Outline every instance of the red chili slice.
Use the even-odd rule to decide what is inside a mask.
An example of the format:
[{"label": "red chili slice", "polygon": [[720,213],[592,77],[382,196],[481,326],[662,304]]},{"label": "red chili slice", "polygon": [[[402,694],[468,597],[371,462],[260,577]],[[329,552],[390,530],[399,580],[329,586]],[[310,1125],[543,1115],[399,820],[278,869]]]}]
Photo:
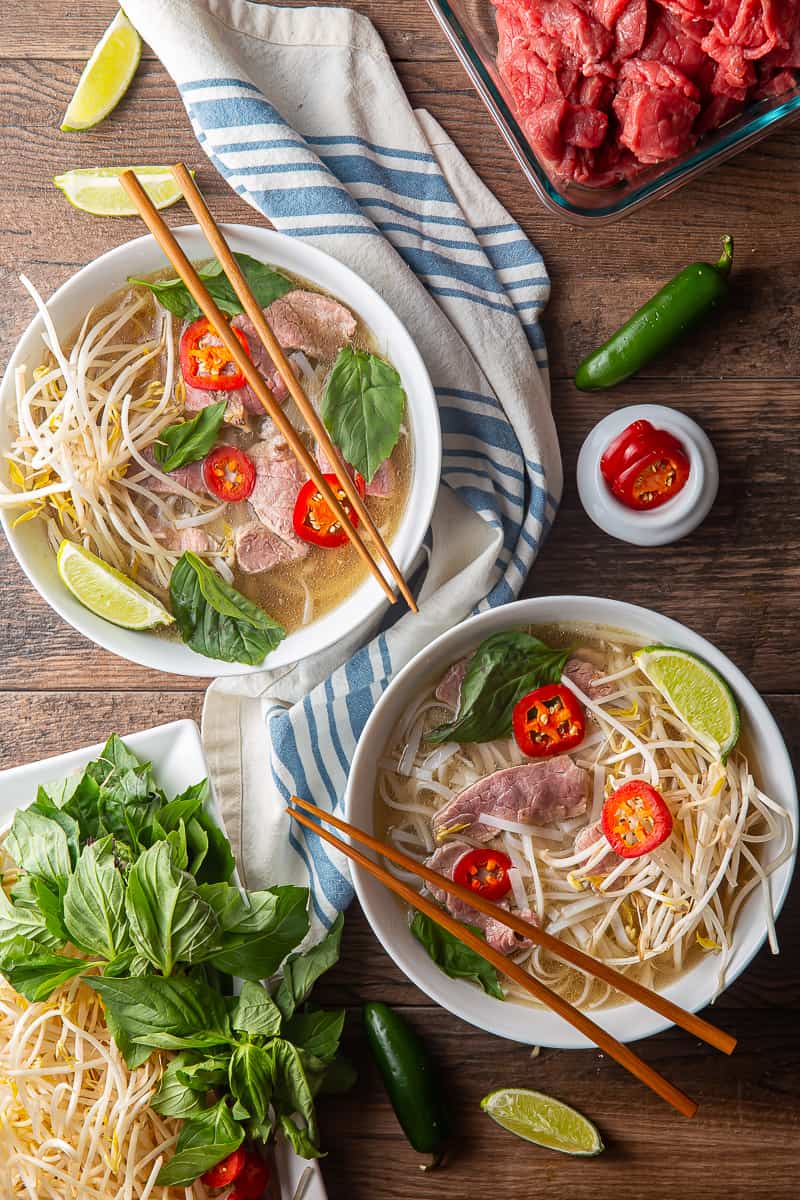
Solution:
[{"label": "red chili slice", "polygon": [[241,1174],[246,1164],[247,1155],[243,1147],[239,1147],[227,1157],[203,1174],[202,1181],[206,1186],[213,1188],[222,1188],[234,1182]]},{"label": "red chili slice", "polygon": [[248,1151],[244,1167],[237,1179],[233,1190],[229,1193],[228,1200],[262,1200],[270,1179],[270,1169],[268,1165],[259,1155],[252,1151]]},{"label": "red chili slice", "polygon": [[206,489],[222,501],[237,502],[246,500],[253,492],[256,480],[256,468],[251,458],[241,449],[223,443],[210,452],[203,462],[202,474]]},{"label": "red chili slice", "polygon": [[[293,525],[296,534],[305,541],[324,548],[335,548],[347,544],[348,536],[338,517],[331,509],[312,479],[303,485],[296,500],[293,517]],[[352,509],[338,478],[334,473],[327,473],[323,476],[333,490],[353,527],[358,526],[358,516]],[[355,474],[355,484],[361,497],[365,497],[366,487],[365,482],[361,474]]]},{"label": "red chili slice", "polygon": [[547,757],[560,754],[579,745],[585,735],[585,718],[582,705],[570,690],[560,684],[551,684],[535,689],[518,701],[513,710],[512,723],[515,740],[523,753],[531,757]]},{"label": "red chili slice", "polygon": [[[183,377],[186,383],[195,388],[216,391],[237,389],[245,384],[244,376],[235,363],[225,346],[220,344],[218,335],[207,318],[202,317],[188,325],[182,334],[180,344],[180,361]],[[238,327],[230,326],[248,356],[250,351],[246,336]]]},{"label": "red chili slice", "polygon": [[466,852],[457,862],[453,874],[454,881],[490,901],[498,900],[507,894],[511,887],[507,872],[512,867],[512,860],[504,853],[484,848],[478,848]]},{"label": "red chili slice", "polygon": [[654,427],[649,421],[642,419],[631,423],[609,444],[602,456],[600,462],[601,472],[606,482],[611,486],[622,468],[624,456],[629,444],[647,434],[655,432]]},{"label": "red chili slice", "polygon": [[615,497],[628,507],[638,511],[653,509],[662,505],[678,494],[687,482],[690,470],[689,460],[684,451],[672,438],[673,446],[664,440],[655,442],[638,458],[623,470],[614,480],[611,489]]},{"label": "red chili slice", "polygon": [[650,852],[663,843],[670,835],[673,825],[672,815],[663,798],[657,790],[642,780],[631,780],[622,785],[606,800],[601,813],[601,825],[606,838],[617,855],[624,858],[635,858]]}]

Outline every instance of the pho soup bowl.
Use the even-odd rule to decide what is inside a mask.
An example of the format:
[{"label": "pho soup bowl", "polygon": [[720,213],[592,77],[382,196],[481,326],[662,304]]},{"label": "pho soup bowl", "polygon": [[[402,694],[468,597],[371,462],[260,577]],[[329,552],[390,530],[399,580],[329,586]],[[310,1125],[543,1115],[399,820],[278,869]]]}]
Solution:
[{"label": "pho soup bowl", "polygon": [[[658,644],[682,648],[703,658],[723,676],[735,694],[748,742],[748,754],[763,790],[788,811],[794,831],[790,856],[768,877],[773,911],[777,914],[785,898],[794,869],[798,807],[794,775],[787,748],[772,715],[751,683],[718,649],[683,625],[650,610],[613,600],[579,595],[525,599],[471,618],[433,641],[396,676],[377,704],[360,738],[349,779],[346,801],[346,819],[361,829],[384,836],[376,821],[374,794],[379,763],[404,711],[421,691],[439,680],[450,665],[466,655],[490,634],[533,626],[566,625],[588,637],[592,628],[623,631],[641,639],[641,645]],[[411,933],[405,905],[358,864],[351,865],[356,894],[376,937],[406,976],[436,1002],[477,1028],[522,1043],[567,1049],[587,1047],[591,1043],[550,1010],[491,997],[469,982],[449,978],[437,967]],[[726,987],[744,970],[767,938],[767,923],[759,886],[749,894],[737,916],[725,980]],[[718,991],[718,955],[710,953],[662,986],[663,993],[686,1010],[698,1011],[710,1003]],[[661,1032],[670,1022],[642,1006],[627,1001],[590,1010],[594,1020],[621,1042],[631,1042]]]},{"label": "pho soup bowl", "polygon": [[[271,264],[311,283],[340,300],[368,325],[378,347],[398,371],[407,397],[406,420],[411,432],[413,462],[407,501],[390,549],[400,569],[407,575],[428,528],[438,489],[441,466],[441,436],[436,401],[426,367],[407,330],[385,302],[364,280],[332,257],[303,242],[266,229],[234,224],[221,227],[232,249]],[[267,668],[274,669],[318,653],[369,623],[389,603],[371,575],[337,606],[285,638],[257,667],[225,662],[200,655],[170,635],[126,630],[103,620],[82,606],[62,584],[43,523],[35,519],[12,525],[20,510],[8,509],[0,514],[3,530],[20,566],[43,598],[65,621],[98,645],[142,666],[181,675],[200,676],[242,675]],[[87,311],[125,285],[128,276],[147,276],[169,265],[154,238],[148,234],[109,251],[73,275],[50,299],[47,305],[59,337],[68,338],[75,334]],[[41,361],[43,322],[38,313],[21,337],[0,384],[0,484],[9,486],[8,463],[4,460],[15,435],[15,369],[27,364],[29,373]],[[209,247],[197,225],[172,230],[191,261],[210,259]]]}]

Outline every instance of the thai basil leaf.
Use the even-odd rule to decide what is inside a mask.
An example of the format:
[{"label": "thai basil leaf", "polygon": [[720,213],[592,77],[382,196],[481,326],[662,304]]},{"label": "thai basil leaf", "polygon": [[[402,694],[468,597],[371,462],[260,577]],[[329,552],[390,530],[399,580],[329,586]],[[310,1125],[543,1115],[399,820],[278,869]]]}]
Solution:
[{"label": "thai basil leaf", "polygon": [[188,550],[180,558],[173,569],[170,582],[170,593],[173,612],[183,641],[198,653],[224,661],[259,665],[285,636],[285,630],[259,607],[225,582],[219,574]]},{"label": "thai basil leaf", "polygon": [[78,859],[80,851],[80,829],[78,821],[71,816],[68,812],[57,806],[44,789],[38,788],[36,801],[28,807],[28,811],[33,812],[53,821],[61,827],[66,836],[71,864],[73,868]]},{"label": "thai basil leaf", "polygon": [[179,1078],[179,1073],[189,1066],[200,1060],[194,1052],[182,1052],[168,1062],[158,1090],[150,1101],[150,1107],[162,1116],[186,1119],[200,1114],[206,1110],[203,1096]]},{"label": "thai basil leaf", "polygon": [[370,353],[345,346],[340,350],[326,385],[320,411],[325,425],[345,460],[370,483],[381,464],[390,456],[399,438],[405,403],[405,394],[398,373],[390,364]]},{"label": "thai basil leaf", "polygon": [[269,1038],[277,1036],[280,1032],[282,1019],[281,1013],[267,991],[260,983],[245,981],[242,986],[241,992],[231,1014],[231,1025],[234,1030],[252,1037],[260,1036]]},{"label": "thai basil leaf", "polygon": [[181,1067],[178,1077],[185,1085],[200,1093],[205,1094],[209,1089],[220,1086],[226,1083],[228,1079],[230,1056],[226,1054],[207,1057]]},{"label": "thai basil leaf", "polygon": [[161,431],[154,445],[154,458],[163,472],[171,472],[182,466],[204,459],[216,444],[227,404],[226,399],[202,409],[193,419],[171,425]]},{"label": "thai basil leaf", "polygon": [[425,735],[428,741],[439,743],[448,741],[469,742],[482,742],[510,736],[512,731],[512,713],[516,702],[529,692],[545,684],[558,682],[571,651],[567,649],[552,649],[535,637],[518,630],[493,634],[480,644],[469,661],[462,686],[459,710],[455,720],[440,726]]},{"label": "thai basil leaf", "polygon": [[198,883],[230,882],[235,870],[235,862],[228,839],[223,831],[202,807],[195,814],[195,819],[208,837],[208,848],[204,859],[199,869],[195,872]]},{"label": "thai basil leaf", "polygon": [[50,952],[35,942],[22,936],[3,945],[0,955],[0,972],[17,992],[31,1002],[47,1001],[55,990],[90,966],[99,964],[88,964],[86,960]]},{"label": "thai basil leaf", "polygon": [[179,1136],[174,1156],[161,1170],[156,1181],[157,1185],[163,1187],[189,1186],[201,1175],[235,1151],[244,1139],[244,1129],[233,1117],[226,1102],[223,1098],[217,1105],[185,1121]]},{"label": "thai basil leaf", "polygon": [[222,926],[222,949],[210,956],[214,966],[225,973],[256,982],[271,975],[276,971],[287,954],[301,942],[308,932],[309,920],[307,911],[308,889],[288,885],[246,895],[250,907],[244,912],[235,913],[233,907],[219,919]]},{"label": "thai basil leaf", "polygon": [[49,794],[55,805],[75,819],[78,824],[81,841],[101,836],[103,832],[99,806],[100,786],[90,773],[85,772],[80,778],[71,777],[74,784],[71,788],[58,791],[56,785],[49,785]]},{"label": "thai basil leaf", "polygon": [[[436,924],[425,914],[417,911],[410,926],[411,932],[423,946],[433,961],[451,978],[462,978],[475,982],[488,994],[500,1000],[505,998],[496,969],[489,963],[447,931]],[[481,934],[478,929],[468,926],[475,934]]]},{"label": "thai basil leaf", "polygon": [[251,1117],[260,1122],[266,1119],[272,1091],[274,1064],[272,1056],[262,1047],[252,1043],[244,1043],[236,1047],[230,1060],[228,1081],[231,1092]]},{"label": "thai basil leaf", "polygon": [[208,852],[209,844],[209,838],[202,826],[196,819],[191,819],[186,827],[186,834],[187,850],[190,855],[188,870],[196,878],[199,870],[200,870]]},{"label": "thai basil leaf", "polygon": [[282,1113],[279,1118],[281,1129],[297,1155],[307,1159],[325,1157],[324,1152],[320,1151],[312,1142],[306,1130],[300,1128],[291,1116]]},{"label": "thai basil leaf", "polygon": [[338,961],[344,917],[340,912],[322,940],[306,952],[290,956],[283,968],[283,977],[275,993],[274,999],[285,1018],[290,1018],[296,1009],[307,997],[317,979]]},{"label": "thai basil leaf", "polygon": [[230,1040],[231,1032],[223,998],[199,979],[169,978],[153,975],[140,978],[125,979],[86,977],[85,982],[99,993],[104,1003],[107,1022],[130,1067],[130,1060],[114,1029],[120,1030],[129,1049],[134,1045],[148,1048],[142,1062],[153,1048],[174,1049],[202,1049],[221,1046]]},{"label": "thai basil leaf", "polygon": [[[295,285],[286,277],[271,267],[245,254],[234,254],[261,308],[267,307],[276,299],[293,289]],[[145,287],[152,291],[161,305],[176,315],[189,321],[197,319],[201,315],[200,310],[181,280],[177,278],[155,281],[129,277],[129,283]],[[222,312],[230,316],[244,312],[240,302],[217,260],[212,260],[198,269],[198,273]]]},{"label": "thai basil leaf", "polygon": [[299,1051],[291,1042],[283,1039],[276,1039],[270,1046],[270,1051],[274,1057],[274,1083],[273,1104],[277,1113],[292,1116],[297,1113],[305,1119],[311,1141],[315,1143],[317,1139],[317,1128],[313,1097]]},{"label": "thai basil leaf", "polygon": [[142,853],[129,872],[125,903],[131,938],[136,950],[168,977],[177,962],[196,962],[208,957],[221,944],[219,923],[211,907],[199,896],[195,879],[174,865],[172,846],[163,840]]},{"label": "thai basil leaf", "polygon": [[43,919],[47,929],[58,946],[63,946],[71,940],[64,922],[64,900],[65,890],[62,884],[57,887],[38,877],[29,877],[31,881],[31,889],[36,901],[36,905]]},{"label": "thai basil leaf", "polygon": [[286,1025],[283,1032],[285,1037],[299,1048],[303,1053],[318,1061],[315,1065],[323,1064],[327,1066],[334,1059],[337,1052],[345,1020],[345,1009],[297,1013]]},{"label": "thai basil leaf", "polygon": [[69,880],[64,898],[64,919],[73,943],[84,951],[111,961],[127,949],[130,942],[125,907],[125,888],[122,875],[116,864],[113,837],[109,835],[84,847],[74,873]]},{"label": "thai basil leaf", "polygon": [[205,802],[209,794],[208,781],[204,780],[197,784],[193,785],[164,805],[158,812],[158,822],[167,832],[175,829],[181,821],[188,824]]},{"label": "thai basil leaf", "polygon": [[33,886],[33,877],[23,874],[9,887],[9,897],[14,906],[18,908],[26,908],[37,911],[39,906],[37,896]]},{"label": "thai basil leaf", "polygon": [[65,884],[72,870],[69,839],[60,823],[30,809],[23,809],[16,813],[6,840],[6,848],[18,866],[33,875],[39,876],[57,887]]},{"label": "thai basil leaf", "polygon": [[61,940],[51,932],[38,906],[32,907],[26,902],[20,905],[12,904],[2,887],[0,887],[0,953],[4,952],[7,945],[17,939],[22,938],[34,943],[43,951],[53,950],[64,944]]}]

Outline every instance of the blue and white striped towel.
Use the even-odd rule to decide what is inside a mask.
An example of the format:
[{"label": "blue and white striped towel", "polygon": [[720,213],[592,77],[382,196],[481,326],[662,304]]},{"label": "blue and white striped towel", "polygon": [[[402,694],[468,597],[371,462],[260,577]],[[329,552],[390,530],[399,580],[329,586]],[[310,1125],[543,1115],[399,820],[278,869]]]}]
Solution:
[{"label": "blue and white striped towel", "polygon": [[433,519],[418,616],[391,612],[379,626],[287,671],[216,681],[207,694],[203,726],[204,741],[222,810],[249,886],[310,880],[316,916],[326,925],[352,896],[346,865],[315,837],[288,825],[283,803],[292,790],[324,806],[340,807],[354,745],[375,702],[393,674],[433,638],[474,611],[508,602],[518,594],[555,512],[561,488],[560,459],[550,408],[546,352],[538,317],[548,298],[549,282],[540,254],[478,179],[436,122],[425,111],[413,112],[371,22],[344,8],[279,9],[242,0],[126,0],[125,11],[174,77],[202,148],[230,186],[285,234],[306,238],[359,272],[384,297],[410,331],[427,364],[439,402],[444,443],[443,482]]}]

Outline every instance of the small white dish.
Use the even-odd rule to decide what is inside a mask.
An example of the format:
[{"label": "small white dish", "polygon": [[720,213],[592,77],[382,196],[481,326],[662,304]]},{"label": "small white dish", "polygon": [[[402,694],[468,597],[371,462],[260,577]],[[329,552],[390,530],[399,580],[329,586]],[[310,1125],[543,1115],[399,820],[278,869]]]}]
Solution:
[{"label": "small white dish", "polygon": [[[192,720],[179,720],[130,735],[121,735],[127,746],[143,760],[151,762],[157,782],[169,795],[178,794],[209,775],[198,727]],[[34,802],[38,786],[54,782],[80,770],[98,756],[103,747],[103,743],[0,771],[0,828],[7,826],[17,810]],[[312,1171],[304,1192],[304,1200],[326,1200],[327,1195],[318,1162],[301,1159],[282,1138],[276,1146],[276,1159],[281,1186],[281,1200],[293,1200],[298,1183],[308,1168]],[[219,816],[212,788],[211,799],[211,813],[219,823]]]},{"label": "small white dish", "polygon": [[[796,838],[793,853],[769,878],[773,912],[779,913],[789,888],[795,864],[798,816],[797,791],[791,761],[781,734],[763,699],[741,671],[713,645],[683,625],[651,610],[614,600],[595,597],[564,595],[519,601],[475,616],[436,639],[399,672],[377,703],[361,735],[351,769],[346,798],[346,819],[366,832],[375,833],[374,793],[378,764],[400,717],[422,687],[440,678],[451,664],[471,652],[482,639],[501,630],[566,623],[582,628],[597,626],[622,630],[642,638],[642,644],[657,643],[682,647],[702,657],[724,677],[736,695],[751,754],[766,792],[781,802],[791,815]],[[411,933],[404,905],[385,887],[354,862],[351,870],[357,898],[378,940],[408,978],[437,1003],[464,1020],[488,1032],[526,1044],[566,1049],[585,1048],[592,1044],[551,1010],[492,998],[473,984],[450,978],[437,967]],[[631,1042],[662,1032],[671,1022],[641,1005],[628,1001],[592,1012],[593,1019],[622,1042]],[[726,988],[738,977],[766,941],[767,929],[759,898],[754,892],[744,903],[737,919],[735,942],[726,973]],[[663,988],[663,995],[694,1013],[705,1007],[716,994],[718,961],[710,954]]]},{"label": "small white dish", "polygon": [[[233,224],[220,227],[232,249],[271,263],[323,288],[360,315],[374,335],[379,347],[398,369],[407,398],[408,418],[413,440],[413,474],[405,510],[390,549],[401,571],[407,575],[426,534],[437,495],[441,470],[441,435],[437,403],[427,369],[407,330],[382,298],[354,272],[315,247],[264,228]],[[291,634],[258,666],[224,662],[198,654],[179,641],[154,633],[123,630],[88,611],[68,592],[58,577],[55,557],[49,547],[43,524],[30,520],[13,529],[14,511],[3,511],[0,522],[18,562],[38,592],[63,619],[96,644],[131,661],[156,670],[188,676],[236,676],[281,667],[320,652],[368,623],[388,602],[378,584],[371,576],[345,601],[313,623]],[[145,276],[167,265],[162,250],[149,234],[108,251],[72,276],[47,303],[58,334],[67,337],[76,329],[88,309],[124,285],[128,276]],[[8,486],[7,464],[3,458],[13,439],[12,422],[15,408],[14,371],[19,364],[37,365],[43,352],[41,319],[37,313],[19,341],[0,386],[0,478]],[[196,261],[211,257],[207,243],[197,225],[172,230],[189,258]]]},{"label": "small white dish", "polygon": [[[686,536],[704,520],[712,506],[718,490],[719,475],[716,454],[708,436],[694,420],[678,410],[659,405],[634,405],[609,413],[589,433],[580,450],[577,467],[577,483],[580,500],[588,516],[601,529],[613,537],[636,545],[654,546],[672,543]],[[613,440],[636,419],[647,419],[659,430],[664,429],[679,439],[686,449],[690,464],[688,481],[675,497],[656,509],[640,512],[629,509],[614,497],[603,478],[600,467],[601,456]]]}]

